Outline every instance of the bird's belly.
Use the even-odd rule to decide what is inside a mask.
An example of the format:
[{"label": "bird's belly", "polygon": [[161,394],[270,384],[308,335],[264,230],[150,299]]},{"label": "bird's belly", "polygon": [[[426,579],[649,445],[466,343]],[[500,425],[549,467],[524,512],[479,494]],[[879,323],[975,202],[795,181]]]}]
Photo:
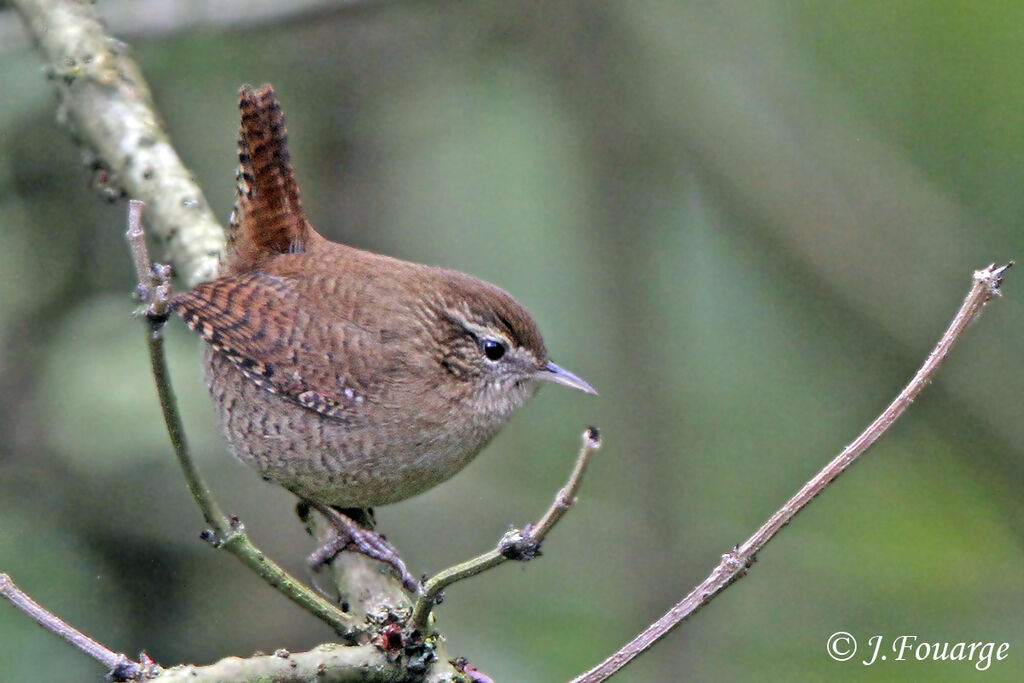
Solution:
[{"label": "bird's belly", "polygon": [[342,507],[369,507],[400,501],[424,491],[453,476],[479,452],[497,429],[485,430],[472,438],[454,441],[446,434],[445,424],[438,425],[436,433],[424,428],[410,430],[408,425],[394,425],[389,428],[356,415],[351,421],[329,417],[303,407],[256,385],[220,354],[206,349],[207,381],[231,451],[236,457],[253,467],[264,477],[309,500]]}]

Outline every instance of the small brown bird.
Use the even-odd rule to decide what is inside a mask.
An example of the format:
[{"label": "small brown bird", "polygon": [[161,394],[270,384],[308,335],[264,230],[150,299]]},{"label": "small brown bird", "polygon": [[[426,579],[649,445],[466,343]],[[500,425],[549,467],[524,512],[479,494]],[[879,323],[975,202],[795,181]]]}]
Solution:
[{"label": "small brown bird", "polygon": [[206,377],[232,453],[265,476],[318,507],[361,508],[401,501],[450,478],[474,458],[543,381],[553,381],[588,393],[596,393],[585,381],[552,363],[532,316],[501,289],[463,273],[406,262],[328,241],[313,229],[304,216],[289,156],[283,115],[271,86],[255,90],[242,88],[239,186],[222,276],[174,298],[171,306],[206,343]]}]

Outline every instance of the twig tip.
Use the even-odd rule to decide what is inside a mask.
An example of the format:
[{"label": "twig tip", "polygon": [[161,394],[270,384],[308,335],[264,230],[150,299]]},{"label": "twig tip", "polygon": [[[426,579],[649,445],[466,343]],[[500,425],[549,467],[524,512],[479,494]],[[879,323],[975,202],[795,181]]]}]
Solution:
[{"label": "twig tip", "polygon": [[141,217],[145,204],[142,200],[129,199],[128,220],[128,228],[126,235],[129,239],[136,237],[140,237],[144,234],[141,227]]},{"label": "twig tip", "polygon": [[1002,278],[1006,271],[1014,265],[1014,261],[1011,260],[1005,265],[998,267],[993,263],[981,270],[975,271],[974,276],[975,281],[983,282],[987,287],[990,296],[1001,296],[1000,287],[1002,283]]},{"label": "twig tip", "polygon": [[589,426],[585,431],[583,435],[584,445],[593,451],[601,447],[601,438],[599,429],[594,426]]}]

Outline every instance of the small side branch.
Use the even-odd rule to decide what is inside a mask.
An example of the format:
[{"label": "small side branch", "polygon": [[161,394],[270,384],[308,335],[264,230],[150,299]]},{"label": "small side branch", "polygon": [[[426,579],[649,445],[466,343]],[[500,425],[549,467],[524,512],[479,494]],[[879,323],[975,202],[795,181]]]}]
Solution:
[{"label": "small side branch", "polygon": [[808,504],[866,452],[895,422],[933,379],[954,345],[993,297],[998,296],[1003,275],[1012,263],[1001,267],[990,266],[974,273],[972,287],[956,316],[920,369],[892,403],[848,446],[805,485],[744,543],[723,556],[720,563],[705,580],[663,616],[621,649],[596,667],[574,679],[571,683],[598,683],[611,677],[710,601],[731,584],[746,574],[761,549]]},{"label": "small side branch", "polygon": [[152,370],[165,422],[172,445],[191,493],[210,528],[202,537],[216,547],[226,549],[273,587],[300,606],[324,621],[340,634],[344,634],[351,623],[351,618],[295,579],[261,552],[249,539],[240,520],[224,514],[195,464],[187,442],[165,358],[162,327],[166,319],[169,294],[169,273],[166,267],[155,267],[150,263],[141,222],[142,203],[134,200],[129,205],[129,225],[127,236],[131,248],[136,271],[144,279],[140,281],[138,291],[145,299],[143,313],[149,321],[147,340]]},{"label": "small side branch", "polygon": [[108,679],[116,681],[142,681],[159,670],[154,664],[146,665],[129,659],[126,655],[114,652],[68,624],[41,606],[17,586],[8,574],[0,572],[0,594],[45,629],[55,634],[88,656],[96,660],[108,670]]},{"label": "small side branch", "polygon": [[583,442],[572,473],[566,485],[557,494],[551,506],[536,525],[528,525],[522,530],[513,529],[505,534],[495,549],[462,563],[441,571],[425,583],[414,606],[410,621],[411,627],[424,631],[433,605],[437,603],[443,590],[454,583],[471,577],[511,560],[527,561],[539,555],[541,543],[553,527],[564,515],[575,501],[578,490],[591,456],[600,446],[599,431],[594,427],[589,427],[581,437]]}]

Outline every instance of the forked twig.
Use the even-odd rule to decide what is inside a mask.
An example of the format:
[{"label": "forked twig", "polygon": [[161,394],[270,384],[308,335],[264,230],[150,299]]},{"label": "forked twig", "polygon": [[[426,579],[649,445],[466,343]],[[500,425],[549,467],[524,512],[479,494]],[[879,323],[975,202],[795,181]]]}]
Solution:
[{"label": "forked twig", "polygon": [[523,530],[513,529],[504,535],[495,549],[442,571],[426,581],[414,606],[409,625],[416,629],[425,630],[430,613],[445,588],[457,582],[471,577],[511,560],[528,561],[540,554],[540,545],[546,536],[573,504],[592,453],[600,447],[599,431],[594,427],[590,427],[582,435],[582,446],[567,484],[559,491],[550,507],[536,525],[527,525]]},{"label": "forked twig", "polygon": [[159,668],[152,664],[148,666],[130,659],[124,654],[115,652],[71,626],[36,602],[16,585],[8,574],[0,572],[0,594],[45,629],[55,634],[85,654],[101,663],[108,671],[108,679],[116,681],[140,681],[157,672]]},{"label": "forked twig", "polygon": [[203,533],[203,538],[216,547],[226,549],[273,587],[297,604],[324,621],[341,635],[351,626],[351,618],[298,581],[270,559],[249,540],[240,521],[223,513],[195,465],[188,446],[167,367],[161,330],[167,315],[169,295],[169,268],[155,267],[150,263],[141,222],[142,203],[132,199],[130,204],[128,237],[137,273],[145,279],[139,282],[139,294],[148,297],[143,310],[150,324],[148,344],[152,369],[163,414],[172,445],[192,495],[211,530]]},{"label": "forked twig", "polygon": [[972,287],[956,316],[920,369],[896,398],[858,437],[806,484],[744,543],[723,556],[720,563],[705,580],[663,616],[627,644],[596,667],[574,679],[571,683],[597,683],[607,680],[746,573],[760,550],[809,503],[876,442],[906,410],[933,378],[954,345],[991,299],[998,295],[1004,273],[1012,264],[1000,267],[990,266],[974,273]]}]

